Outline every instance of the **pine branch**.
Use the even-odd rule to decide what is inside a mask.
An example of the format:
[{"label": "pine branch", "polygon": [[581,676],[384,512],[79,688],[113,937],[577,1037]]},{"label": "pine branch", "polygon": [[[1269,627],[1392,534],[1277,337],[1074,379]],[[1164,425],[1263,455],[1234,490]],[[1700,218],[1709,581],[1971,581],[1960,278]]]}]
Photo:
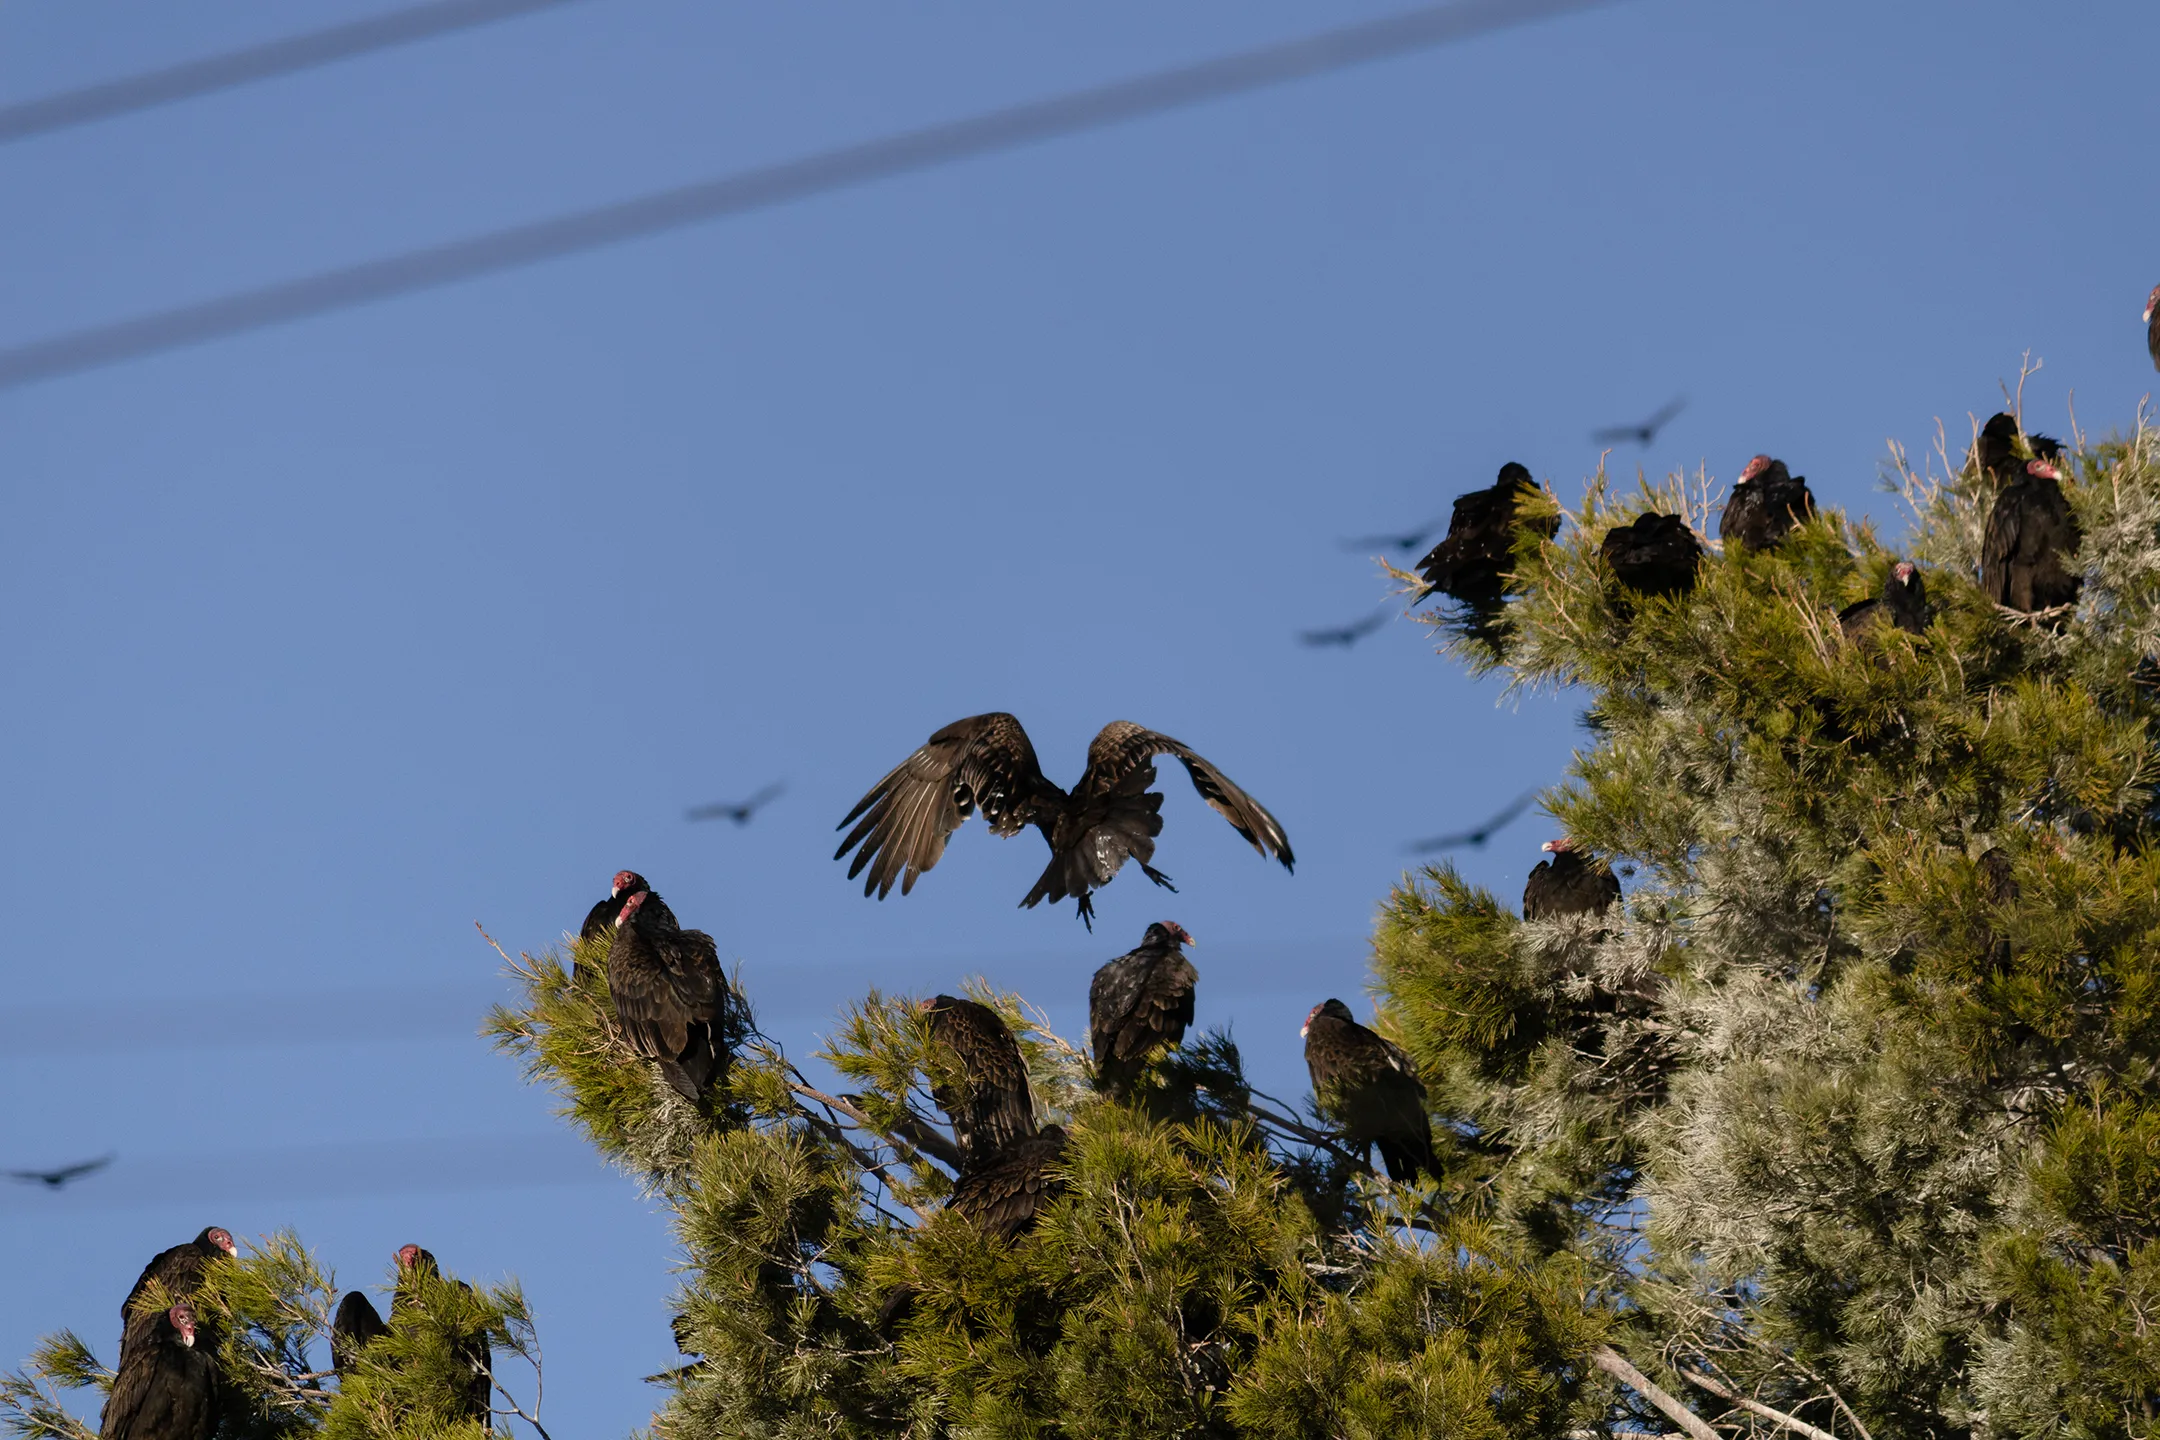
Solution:
[{"label": "pine branch", "polygon": [[1716,1396],[1787,1429],[1815,1440],[1840,1440],[1834,1434],[1788,1414],[1781,1412],[1721,1384],[1707,1376],[1681,1365],[1675,1369],[1684,1379]]},{"label": "pine branch", "polygon": [[1652,1382],[1609,1345],[1601,1345],[1591,1353],[1592,1362],[1598,1368],[1627,1386],[1662,1411],[1695,1440],[1724,1440],[1705,1421],[1668,1392]]}]

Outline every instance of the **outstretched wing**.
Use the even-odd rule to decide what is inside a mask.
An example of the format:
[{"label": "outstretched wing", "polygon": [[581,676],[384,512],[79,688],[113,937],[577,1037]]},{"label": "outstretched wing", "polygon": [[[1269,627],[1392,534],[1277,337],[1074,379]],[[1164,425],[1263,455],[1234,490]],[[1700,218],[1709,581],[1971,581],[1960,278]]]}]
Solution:
[{"label": "outstretched wing", "polygon": [[1090,797],[1115,791],[1125,779],[1163,753],[1173,756],[1184,765],[1197,792],[1263,856],[1274,856],[1288,870],[1294,868],[1294,855],[1280,822],[1211,763],[1178,740],[1120,720],[1104,727],[1091,745],[1088,770],[1074,795]]},{"label": "outstretched wing", "polygon": [[919,875],[935,866],[952,831],[979,807],[994,833],[1010,837],[1032,822],[1046,825],[1064,794],[1043,777],[1029,738],[1014,715],[992,712],[948,724],[874,786],[835,828],[853,827],[834,854],[837,860],[860,845],[847,873],[851,880],[868,869],[863,893],[883,899],[897,884],[904,896]]}]

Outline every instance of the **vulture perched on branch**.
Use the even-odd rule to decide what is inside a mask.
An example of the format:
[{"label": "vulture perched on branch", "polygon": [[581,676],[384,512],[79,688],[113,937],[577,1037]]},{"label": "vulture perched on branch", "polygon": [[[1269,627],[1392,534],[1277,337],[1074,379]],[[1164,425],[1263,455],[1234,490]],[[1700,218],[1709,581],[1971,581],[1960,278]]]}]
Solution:
[{"label": "vulture perched on branch", "polygon": [[1759,453],[1748,462],[1720,517],[1719,540],[1757,552],[1775,547],[1793,527],[1815,515],[1814,501],[1803,477],[1792,476],[1783,462]]},{"label": "vulture perched on branch", "polygon": [[1885,579],[1881,595],[1857,602],[1842,609],[1836,617],[1847,639],[1857,639],[1873,626],[1888,624],[1916,635],[1924,635],[1926,627],[1926,596],[1923,578],[1912,563],[1900,560],[1894,564]]},{"label": "vulture perched on branch", "polygon": [[1045,778],[1019,720],[995,711],[947,724],[868,792],[837,827],[853,826],[834,854],[836,861],[860,846],[847,872],[851,880],[868,869],[863,893],[882,899],[897,885],[903,895],[941,858],[950,834],[979,807],[994,834],[1010,837],[1033,823],[1049,844],[1052,859],[1020,906],[1076,898],[1080,917],[1092,929],[1092,891],[1108,883],[1130,857],[1154,883],[1175,890],[1168,876],[1149,865],[1162,824],[1154,758],[1167,753],[1182,762],[1199,794],[1264,856],[1273,855],[1290,871],[1295,860],[1285,833],[1275,818],[1201,756],[1180,742],[1127,721],[1112,721],[1090,743],[1087,768],[1070,793]]},{"label": "vulture perched on branch", "polygon": [[1032,1227],[1042,1207],[1055,1198],[1062,1185],[1050,1172],[1067,1145],[1067,1131],[1053,1124],[1011,1145],[984,1164],[963,1170],[956,1181],[947,1205],[989,1235],[1009,1241]]},{"label": "vulture perched on branch", "polygon": [[1998,605],[2029,614],[2075,603],[2082,581],[2067,563],[2081,545],[2081,530],[2061,485],[2063,473],[2051,459],[2027,460],[1997,496],[1986,523],[1981,550],[1981,589]]},{"label": "vulture perched on branch", "polygon": [[334,1369],[341,1380],[354,1365],[360,1353],[370,1342],[389,1331],[380,1314],[364,1293],[356,1290],[343,1295],[333,1319],[330,1342]]},{"label": "vulture perched on branch", "polygon": [[1332,998],[1312,1008],[1301,1030],[1316,1103],[1360,1156],[1377,1145],[1390,1180],[1412,1182],[1422,1173],[1438,1179],[1423,1085],[1409,1056],[1397,1045],[1355,1021],[1347,1006]]},{"label": "vulture perched on branch", "polygon": [[1585,858],[1574,840],[1565,838],[1546,842],[1541,848],[1552,857],[1534,867],[1528,879],[1523,898],[1523,918],[1533,920],[1579,914],[1600,914],[1619,901],[1621,893],[1617,878],[1604,862]]},{"label": "vulture perched on branch", "polygon": [[650,893],[650,886],[644,877],[633,871],[623,870],[614,875],[610,896],[594,904],[588,912],[579,933],[580,940],[591,940],[598,937],[611,935],[622,904],[630,894],[647,894],[646,908],[651,914],[658,917],[666,928],[676,928],[675,918],[658,895]]},{"label": "vulture perched on branch", "polygon": [[955,1068],[958,1075],[932,1076],[931,1096],[950,1121],[960,1151],[962,1172],[978,1168],[1012,1144],[1035,1134],[1036,1126],[1026,1065],[1015,1038],[1001,1016],[992,1008],[972,1000],[942,994],[921,1004],[931,1039]]},{"label": "vulture perched on branch", "polygon": [[196,1314],[190,1303],[182,1300],[163,1310],[140,1317],[139,1342],[122,1359],[103,1409],[99,1433],[101,1440],[211,1440],[218,1428],[216,1357],[208,1343],[199,1347]]},{"label": "vulture perched on branch", "polygon": [[1692,590],[1703,552],[1701,545],[1683,517],[1648,511],[1632,522],[1610,529],[1600,544],[1600,555],[1623,586],[1645,595],[1676,595]]},{"label": "vulture perched on branch", "polygon": [[657,1062],[669,1087],[694,1103],[726,1069],[730,1051],[722,1030],[730,994],[713,939],[702,931],[680,929],[657,895],[644,891],[629,894],[618,915],[607,961],[607,983],[622,1030],[634,1051]]},{"label": "vulture perched on branch", "polygon": [[2150,294],[2142,317],[2147,324],[2148,350],[2156,370],[2160,370],[2160,286],[2156,286]]},{"label": "vulture perched on branch", "polygon": [[[489,1427],[493,1384],[491,1347],[486,1332],[463,1334],[454,1341],[453,1356],[467,1373],[457,1413],[451,1419],[479,1421],[485,1429]],[[398,1328],[401,1318],[425,1310],[425,1285],[446,1283],[433,1254],[416,1244],[406,1244],[397,1251],[398,1277],[393,1293],[388,1329]],[[465,1294],[472,1294],[471,1286],[462,1280],[454,1282]]]},{"label": "vulture perched on branch", "polygon": [[[155,1323],[151,1317],[137,1315],[137,1301],[154,1282],[161,1284],[168,1302],[192,1302],[201,1287],[208,1262],[217,1257],[237,1254],[231,1235],[224,1227],[209,1226],[192,1240],[166,1249],[152,1258],[131,1288],[122,1306],[123,1325],[119,1364],[125,1368],[135,1347],[145,1342]],[[191,1318],[190,1335],[201,1339],[203,1351],[215,1354],[219,1338],[215,1325],[205,1317]]]},{"label": "vulture perched on branch", "polygon": [[1099,967],[1090,986],[1090,1031],[1099,1088],[1116,1097],[1127,1092],[1153,1050],[1178,1044],[1194,1017],[1196,971],[1179,947],[1196,942],[1174,921],[1150,924],[1137,948]]},{"label": "vulture perched on branch", "polygon": [[1522,506],[1541,497],[1541,491],[1525,466],[1511,462],[1502,467],[1494,485],[1456,498],[1448,530],[1442,541],[1418,562],[1417,569],[1428,586],[1416,599],[1420,601],[1442,592],[1477,609],[1498,607],[1505,594],[1505,577],[1513,567],[1513,548],[1518,531],[1526,528],[1548,539],[1558,532],[1558,516],[1523,517]]}]

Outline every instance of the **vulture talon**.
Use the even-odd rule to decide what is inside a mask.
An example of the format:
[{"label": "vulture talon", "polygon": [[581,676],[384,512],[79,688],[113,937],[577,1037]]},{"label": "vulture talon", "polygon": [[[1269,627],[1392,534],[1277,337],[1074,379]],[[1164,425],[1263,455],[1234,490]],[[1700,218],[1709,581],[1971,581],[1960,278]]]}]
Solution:
[{"label": "vulture talon", "polygon": [[1170,890],[1177,894],[1177,887],[1167,875],[1144,862],[1138,862],[1144,874],[1156,885]]}]

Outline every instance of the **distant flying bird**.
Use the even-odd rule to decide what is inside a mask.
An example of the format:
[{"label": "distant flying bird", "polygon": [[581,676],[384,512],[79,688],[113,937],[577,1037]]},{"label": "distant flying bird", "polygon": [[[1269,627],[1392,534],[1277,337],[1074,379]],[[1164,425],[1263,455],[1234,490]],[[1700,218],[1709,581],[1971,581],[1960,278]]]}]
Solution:
[{"label": "distant flying bird", "polygon": [[658,899],[647,892],[628,895],[618,915],[607,959],[607,983],[622,1030],[632,1049],[657,1063],[670,1088],[694,1103],[727,1068],[729,1050],[721,1029],[730,991],[712,937],[702,931],[680,929],[671,916],[648,911],[648,902]]},{"label": "distant flying bird", "polygon": [[1537,792],[1533,790],[1525,792],[1475,829],[1442,835],[1410,843],[1408,849],[1414,853],[1435,853],[1464,846],[1482,850],[1493,835],[1510,824],[1527,809]]},{"label": "distant flying bird", "polygon": [[1087,768],[1070,793],[1045,778],[1021,723],[1009,713],[992,712],[947,724],[874,786],[835,828],[853,826],[834,854],[837,861],[860,845],[847,873],[850,880],[868,869],[863,894],[883,899],[897,885],[903,895],[941,858],[950,834],[979,807],[994,834],[1009,838],[1033,823],[1053,851],[1047,867],[1021,902],[1022,909],[1075,897],[1080,918],[1092,929],[1092,891],[1107,884],[1130,857],[1154,883],[1175,890],[1168,876],[1149,865],[1162,824],[1154,758],[1168,753],[1183,763],[1198,793],[1264,857],[1272,855],[1289,871],[1295,858],[1280,823],[1211,763],[1181,742],[1128,721],[1111,721],[1090,743]]},{"label": "distant flying bird", "polygon": [[1794,527],[1815,515],[1814,501],[1803,476],[1792,476],[1783,462],[1759,453],[1748,462],[1720,516],[1719,540],[1758,552],[1776,547]]},{"label": "distant flying bird", "polygon": [[1303,631],[1299,634],[1300,643],[1312,647],[1340,646],[1347,649],[1365,636],[1372,633],[1385,623],[1393,606],[1383,606],[1368,616],[1344,626]]},{"label": "distant flying bird", "polygon": [[2160,286],[2154,287],[2142,316],[2147,323],[2148,349],[2156,370],[2160,370]]},{"label": "distant flying bird", "polygon": [[1444,516],[1428,522],[1410,531],[1354,537],[1340,542],[1343,549],[1359,553],[1368,553],[1380,549],[1407,552],[1417,550],[1446,523]]},{"label": "distant flying bird", "polygon": [[1148,927],[1138,948],[1101,966],[1092,979],[1089,996],[1091,1045],[1095,1057],[1098,1087],[1115,1097],[1124,1093],[1141,1072],[1148,1056],[1157,1049],[1178,1044],[1194,1019],[1197,972],[1179,947],[1196,942],[1176,922],[1157,922]]},{"label": "distant flying bird", "polygon": [[1316,1105],[1338,1128],[1360,1158],[1376,1145],[1391,1181],[1415,1181],[1421,1172],[1438,1179],[1424,1087],[1408,1054],[1391,1041],[1355,1021],[1346,1004],[1333,998],[1313,1007],[1301,1029]]},{"label": "distant flying bird", "polygon": [[1984,529],[1981,554],[1981,588],[1993,602],[2013,610],[2030,613],[2075,603],[2082,580],[2067,564],[2081,544],[2080,526],[2060,485],[2064,473],[2050,459],[2034,459],[2023,464],[2022,474],[2005,486],[1997,496]]},{"label": "distant flying bird", "polygon": [[933,1042],[958,1066],[957,1082],[933,1080],[931,1098],[946,1115],[961,1153],[962,1172],[978,1169],[1009,1146],[1036,1133],[1036,1122],[1025,1061],[1008,1025],[994,1009],[973,1000],[941,994],[920,1005]]},{"label": "distant flying bird", "polygon": [[1519,529],[1527,528],[1550,539],[1559,529],[1559,517],[1523,518],[1521,506],[1543,495],[1526,466],[1511,461],[1500,469],[1494,485],[1464,494],[1455,500],[1446,537],[1417,563],[1428,588],[1416,598],[1418,602],[1440,592],[1477,609],[1494,610],[1504,597],[1505,575],[1512,569],[1514,544]]},{"label": "distant flying bird", "polygon": [[1600,555],[1624,587],[1646,595],[1670,595],[1684,593],[1693,588],[1703,552],[1699,542],[1683,517],[1648,511],[1627,524],[1613,527],[1600,543]]},{"label": "distant flying bird", "polygon": [[1926,598],[1924,581],[1912,562],[1900,560],[1892,566],[1879,597],[1859,601],[1842,609],[1837,618],[1847,639],[1857,639],[1874,625],[1889,624],[1915,635],[1924,634],[1926,629]]},{"label": "distant flying bird", "polygon": [[1600,914],[1621,900],[1620,884],[1609,867],[1594,857],[1587,858],[1574,840],[1565,837],[1545,843],[1541,848],[1552,857],[1534,867],[1527,881],[1522,904],[1523,919],[1534,920],[1578,914]]},{"label": "distant flying bird", "polygon": [[1607,427],[1593,433],[1594,443],[1605,444],[1632,442],[1644,448],[1652,444],[1657,434],[1682,411],[1686,402],[1683,396],[1670,402],[1642,424]]},{"label": "distant flying bird", "polygon": [[687,819],[694,821],[713,819],[730,819],[738,825],[746,825],[756,812],[784,792],[786,782],[776,782],[763,788],[746,800],[736,803],[715,803],[693,808],[687,812]]},{"label": "distant flying bird", "polygon": [[123,1354],[104,1405],[99,1432],[102,1440],[210,1440],[219,1428],[219,1376],[215,1346],[207,1332],[200,1332],[194,1305],[184,1300],[140,1319],[137,1345]]},{"label": "distant flying bird", "polygon": [[51,1170],[14,1170],[6,1172],[9,1178],[28,1183],[38,1183],[57,1191],[72,1181],[105,1168],[117,1157],[111,1153],[99,1158]]}]

